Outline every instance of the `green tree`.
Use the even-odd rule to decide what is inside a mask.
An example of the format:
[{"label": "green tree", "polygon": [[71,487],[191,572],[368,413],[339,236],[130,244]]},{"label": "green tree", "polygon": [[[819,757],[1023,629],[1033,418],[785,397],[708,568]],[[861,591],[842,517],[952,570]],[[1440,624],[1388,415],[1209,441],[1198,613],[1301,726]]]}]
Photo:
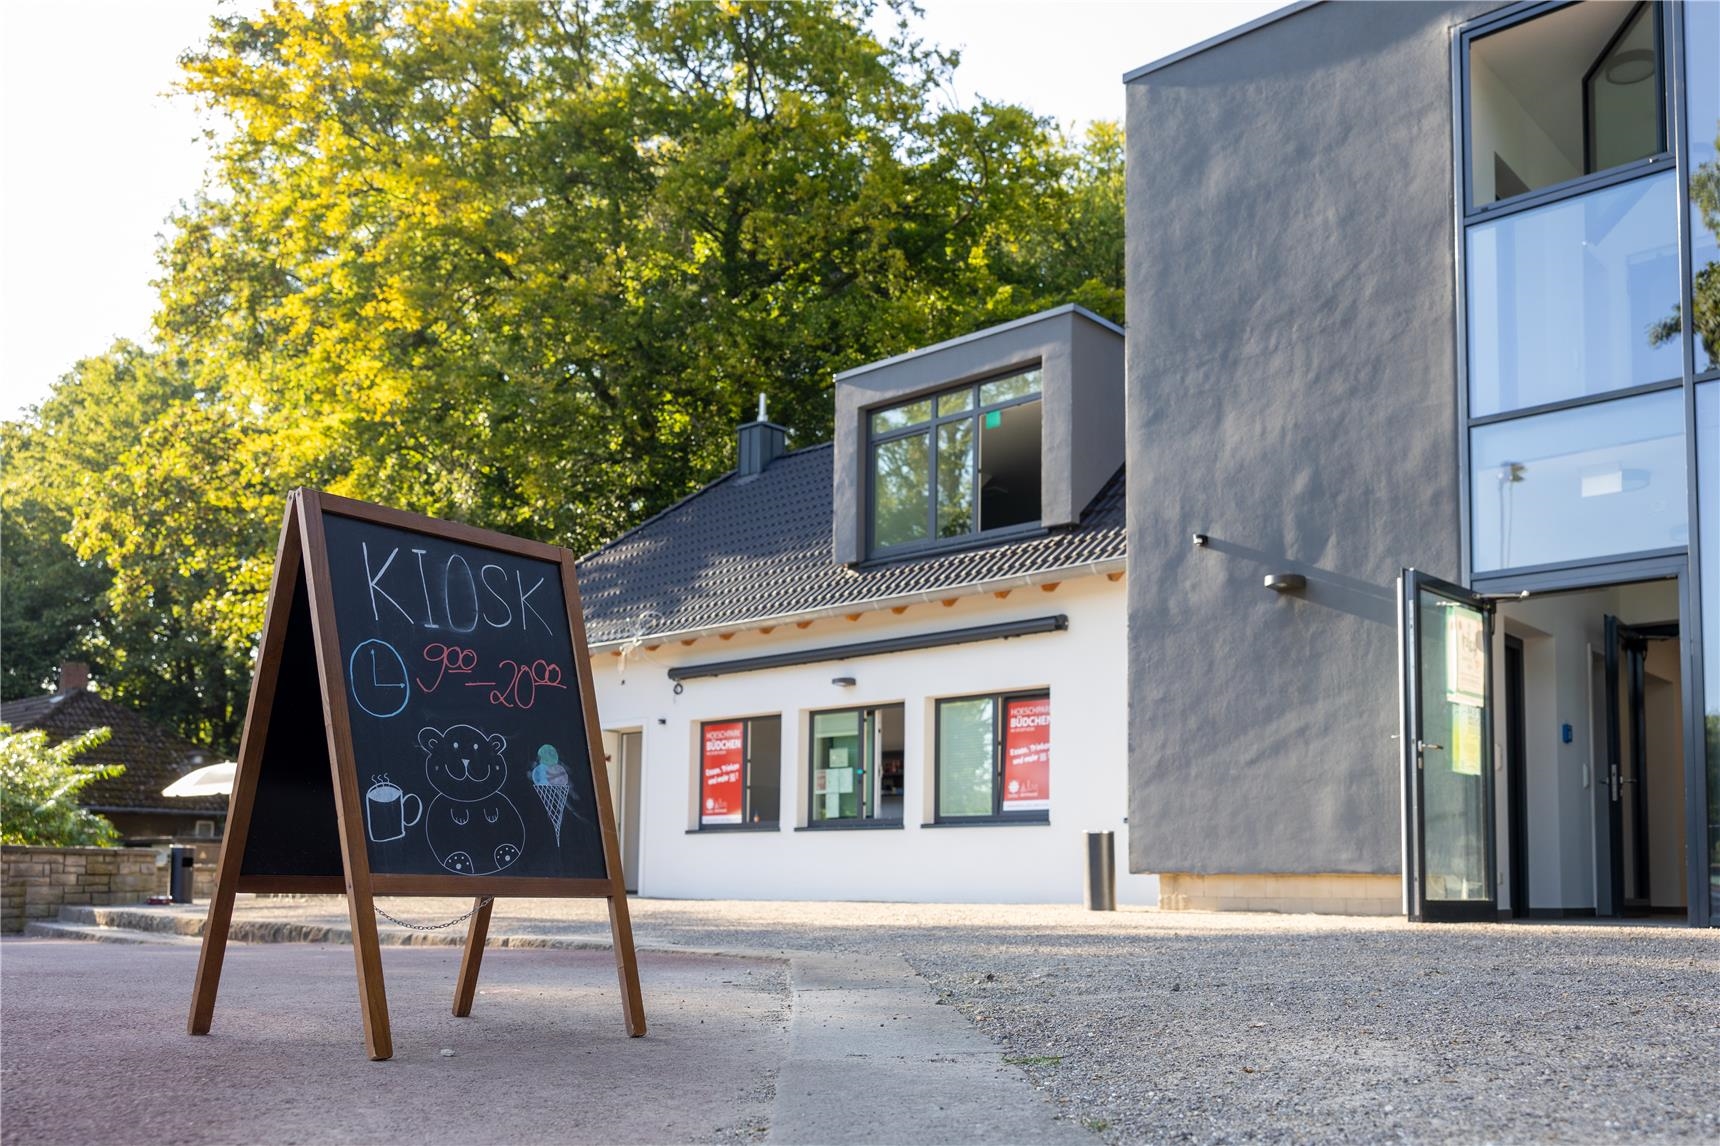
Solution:
[{"label": "green tree", "polygon": [[13,845],[58,846],[110,846],[118,841],[118,833],[109,821],[76,805],[77,794],[90,783],[123,774],[124,765],[78,766],[75,758],[109,739],[109,729],[95,729],[52,746],[45,731],[14,732],[9,726],[0,725],[0,842]]},{"label": "green tree", "polygon": [[[441,4],[355,0],[275,7],[216,20],[207,43],[185,58],[185,90],[211,113],[218,148],[207,186],[178,216],[163,251],[157,354],[122,345],[79,366],[34,416],[7,429],[6,537],[20,594],[6,605],[7,632],[33,638],[13,689],[36,688],[66,648],[93,661],[101,687],[201,742],[228,748],[236,735],[285,491],[305,485],[588,549],[732,466],[734,431],[762,389],[803,446],[829,436],[834,372],[1049,306],[1076,300],[1121,321],[1122,147],[1114,124],[1073,143],[1020,107],[948,107],[955,58],[907,35],[904,0],[888,0],[898,31],[880,40],[869,0],[760,4],[592,0]],[[49,607],[59,585],[86,606]]]},{"label": "green tree", "polygon": [[10,699],[34,694],[52,686],[58,665],[68,657],[89,660],[99,676],[109,668],[105,651],[115,640],[107,603],[113,573],[99,554],[80,556],[69,536],[78,513],[107,496],[106,476],[154,420],[194,393],[158,357],[131,343],[120,340],[104,354],[82,360],[55,385],[47,399],[20,421],[0,423],[0,449],[6,462],[0,478],[0,643],[6,651],[0,674],[0,696]]}]

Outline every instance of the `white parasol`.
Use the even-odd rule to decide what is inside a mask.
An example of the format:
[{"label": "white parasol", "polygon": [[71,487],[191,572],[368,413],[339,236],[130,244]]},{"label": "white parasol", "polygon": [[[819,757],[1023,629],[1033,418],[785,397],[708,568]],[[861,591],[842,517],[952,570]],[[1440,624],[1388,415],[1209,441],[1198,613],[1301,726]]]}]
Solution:
[{"label": "white parasol", "polygon": [[180,777],[162,791],[162,795],[170,797],[193,797],[230,794],[234,784],[237,765],[232,761],[226,761],[196,769]]}]

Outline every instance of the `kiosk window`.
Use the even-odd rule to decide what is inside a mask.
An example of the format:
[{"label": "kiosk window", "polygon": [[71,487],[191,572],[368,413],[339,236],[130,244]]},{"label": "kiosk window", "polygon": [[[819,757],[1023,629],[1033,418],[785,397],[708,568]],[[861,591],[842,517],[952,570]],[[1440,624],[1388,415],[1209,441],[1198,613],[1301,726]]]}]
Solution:
[{"label": "kiosk window", "polygon": [[700,732],[700,828],[775,828],[779,820],[780,802],[781,716],[703,722]]},{"label": "kiosk window", "polygon": [[872,708],[860,708],[813,714],[811,722],[811,768],[809,824],[815,826],[845,822],[874,821],[900,823],[903,816],[904,747],[903,724],[904,706],[899,704]]},{"label": "kiosk window", "polygon": [[987,820],[1046,820],[1049,812],[1050,730],[1050,696],[1047,692],[943,700],[937,703],[936,821]]}]

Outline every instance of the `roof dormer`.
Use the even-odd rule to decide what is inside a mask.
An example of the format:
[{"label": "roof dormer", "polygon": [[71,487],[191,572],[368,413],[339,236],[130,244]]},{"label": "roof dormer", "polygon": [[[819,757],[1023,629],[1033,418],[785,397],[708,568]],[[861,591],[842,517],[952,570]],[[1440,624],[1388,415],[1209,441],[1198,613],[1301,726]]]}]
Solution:
[{"label": "roof dormer", "polygon": [[1124,461],[1122,328],[1071,304],[848,371],[836,376],[833,543],[836,562],[850,564],[958,549],[1072,524]]}]

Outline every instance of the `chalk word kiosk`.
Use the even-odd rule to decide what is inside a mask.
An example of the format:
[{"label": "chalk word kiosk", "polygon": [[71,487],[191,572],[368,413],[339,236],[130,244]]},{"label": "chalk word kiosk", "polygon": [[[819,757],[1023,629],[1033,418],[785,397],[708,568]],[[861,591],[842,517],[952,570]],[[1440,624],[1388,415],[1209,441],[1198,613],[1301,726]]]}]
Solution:
[{"label": "chalk word kiosk", "polygon": [[476,896],[452,1008],[458,1017],[470,1014],[494,896],[607,898],[628,1034],[643,1035],[645,1021],[572,554],[561,548],[307,490],[295,490],[288,499],[218,870],[195,983],[188,1030],[198,1036],[210,1029],[236,892],[347,894],[366,1044],[371,1059],[390,1059],[392,1049],[373,895]]}]

